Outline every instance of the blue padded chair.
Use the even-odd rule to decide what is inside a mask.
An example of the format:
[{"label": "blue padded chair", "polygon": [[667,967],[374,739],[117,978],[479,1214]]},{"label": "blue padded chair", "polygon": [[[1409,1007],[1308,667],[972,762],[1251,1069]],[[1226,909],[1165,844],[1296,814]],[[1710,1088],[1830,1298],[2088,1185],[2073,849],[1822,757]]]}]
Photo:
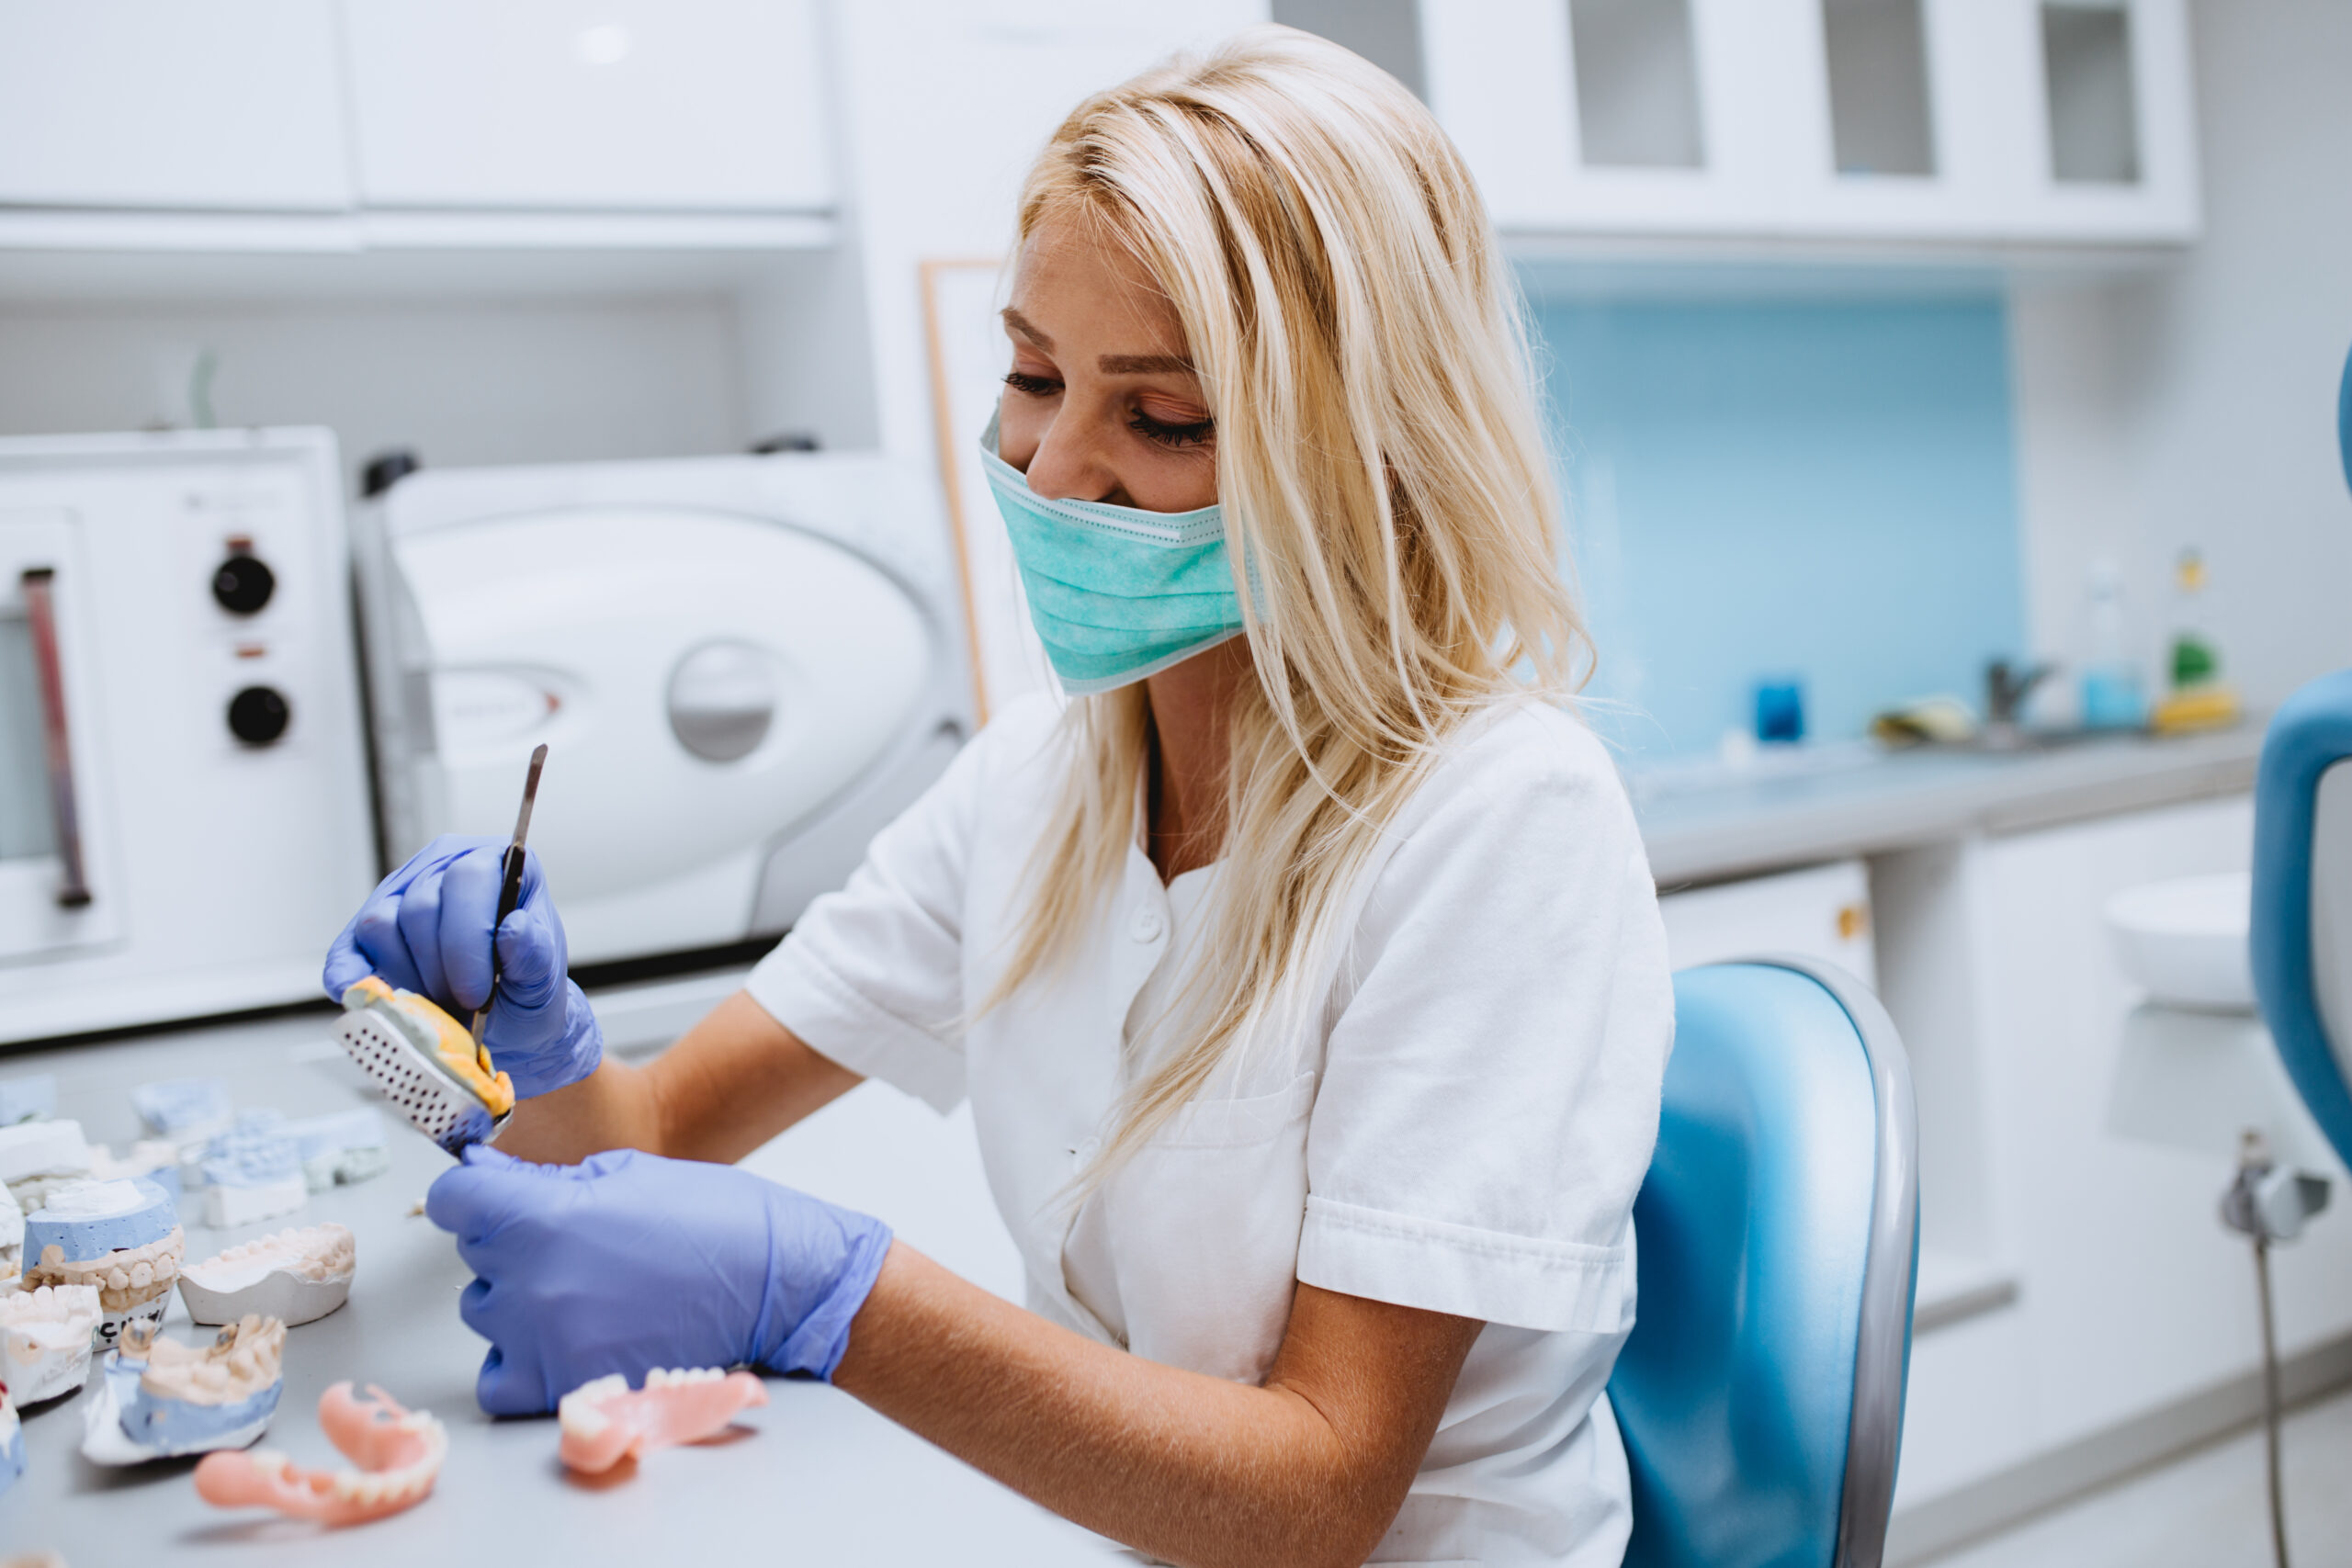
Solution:
[{"label": "blue padded chair", "polygon": [[1625,1562],[1633,1568],[1877,1568],[1883,1553],[1899,1452],[1917,1269],[1917,1204],[1916,1115],[1907,1059],[1891,1021],[1865,986],[1833,966],[1801,958],[1771,957],[1689,969],[1675,976],[1678,1017],[1656,1156],[1634,1207],[1639,1271],[1637,1322],[1608,1386],[1632,1470],[1634,1526]]},{"label": "blue padded chair", "polygon": [[2352,670],[2320,678],[2300,689],[2278,710],[2266,737],[2256,777],[2254,868],[2249,937],[2250,956],[2259,1007],[2292,1083],[2341,1159],[2352,1160]]},{"label": "blue padded chair", "polygon": [[[2278,710],[2266,737],[2256,777],[2254,868],[2249,947],[2258,1004],[2291,1080],[2341,1159],[2352,1160],[2352,670],[2319,678],[2300,689]],[[2339,448],[2346,483],[2352,486],[2352,356],[2348,356],[2337,400]]]}]

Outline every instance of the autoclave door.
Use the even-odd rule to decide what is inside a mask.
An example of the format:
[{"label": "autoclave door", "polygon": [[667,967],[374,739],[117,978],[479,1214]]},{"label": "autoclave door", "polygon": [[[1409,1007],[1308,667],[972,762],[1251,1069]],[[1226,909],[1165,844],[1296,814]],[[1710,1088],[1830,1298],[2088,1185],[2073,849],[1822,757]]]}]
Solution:
[{"label": "autoclave door", "polygon": [[[398,542],[393,550],[427,646],[420,661],[429,701],[417,841],[439,830],[501,832],[512,818],[527,752],[544,739],[552,750],[531,829],[562,908],[574,963],[729,943],[749,934],[761,871],[774,846],[848,789],[906,735],[936,654],[934,628],[902,585],[849,549],[773,519],[673,507],[552,508],[428,532]],[[418,845],[394,843],[396,859]]]},{"label": "autoclave door", "polygon": [[74,515],[63,509],[0,511],[0,963],[38,958],[105,942],[118,933],[119,900],[109,874],[100,759],[104,744],[94,682],[93,597]]}]

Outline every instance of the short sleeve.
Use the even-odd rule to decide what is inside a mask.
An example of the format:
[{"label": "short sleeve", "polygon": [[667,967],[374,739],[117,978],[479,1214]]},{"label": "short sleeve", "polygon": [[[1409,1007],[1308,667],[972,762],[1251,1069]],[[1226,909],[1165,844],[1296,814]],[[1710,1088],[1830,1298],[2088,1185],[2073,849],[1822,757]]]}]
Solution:
[{"label": "short sleeve", "polygon": [[1503,716],[1439,767],[1398,821],[1398,843],[1374,877],[1356,931],[1351,986],[1332,1024],[1308,1135],[1308,1190],[1296,1277],[1318,1288],[1525,1328],[1614,1333],[1630,1326],[1634,1292],[1631,1210],[1653,1151],[1672,1023],[1672,991],[1654,886],[1624,790],[1599,741],[1566,714],[1530,707]]},{"label": "short sleeve", "polygon": [[763,1009],[816,1051],[863,1076],[882,1079],[946,1112],[966,1095],[965,1060],[960,1044],[965,897],[989,750],[1000,737],[995,725],[967,744],[930,789],[874,839],[865,858],[843,888],[816,899],[786,938],[753,969],[744,988]]}]

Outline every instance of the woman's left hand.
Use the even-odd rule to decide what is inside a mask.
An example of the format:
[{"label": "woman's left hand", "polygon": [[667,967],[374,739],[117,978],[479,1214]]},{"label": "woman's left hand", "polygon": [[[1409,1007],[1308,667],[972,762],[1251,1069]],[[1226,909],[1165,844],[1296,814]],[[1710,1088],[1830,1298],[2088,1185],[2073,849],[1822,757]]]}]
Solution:
[{"label": "woman's left hand", "polygon": [[429,1190],[427,1217],[457,1236],[460,1257],[478,1277],[460,1298],[460,1317],[492,1343],[478,1381],[478,1401],[492,1415],[544,1414],[574,1387],[604,1374],[622,1372],[637,1386],[650,1367],[750,1366],[829,1380],[848,1345],[850,1328],[892,1245],[888,1226],[728,1166],[667,1159],[629,1149],[597,1154],[577,1166],[531,1165],[479,1144]]}]

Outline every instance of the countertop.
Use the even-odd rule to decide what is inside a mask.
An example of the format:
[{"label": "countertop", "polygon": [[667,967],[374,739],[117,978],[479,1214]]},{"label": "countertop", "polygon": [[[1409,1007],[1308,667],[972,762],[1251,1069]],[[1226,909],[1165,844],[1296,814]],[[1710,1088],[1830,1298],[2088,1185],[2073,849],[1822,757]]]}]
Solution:
[{"label": "countertop", "polygon": [[[1057,1565],[1126,1561],[1102,1540],[1052,1516],[825,1384],[769,1379],[770,1404],[744,1413],[734,1439],[651,1454],[623,1479],[583,1484],[559,1465],[553,1420],[491,1421],[471,1393],[484,1345],[457,1317],[457,1293],[469,1279],[449,1237],[410,1213],[448,1158],[392,1116],[391,1169],[369,1181],[313,1195],[305,1212],[229,1233],[187,1226],[189,1259],[286,1226],[334,1219],[355,1230],[358,1264],[350,1303],[326,1318],[288,1330],[284,1397],[262,1442],[312,1468],[342,1463],[316,1425],[318,1395],[333,1382],[377,1382],[409,1407],[430,1409],[449,1428],[450,1450],[433,1495],[387,1520],[334,1532],[258,1510],[214,1510],[194,1495],[191,1458],[109,1471],[81,1458],[83,1390],[22,1414],[28,1472],[0,1497],[0,1556],[46,1547],[75,1567],[193,1560],[241,1564],[334,1562],[341,1568],[484,1562],[638,1564],[697,1561]],[[56,1072],[62,1115],[80,1119],[89,1138],[120,1146],[137,1132],[129,1090],[151,1079],[202,1072],[225,1077],[239,1106],[272,1105],[298,1117],[375,1102],[330,1035],[333,1014],[313,1012],[103,1044],[9,1055],[6,1073]],[[213,1331],[191,1327],[175,1293],[166,1330],[194,1341]],[[745,1163],[755,1169],[790,1141],[790,1134]]]},{"label": "countertop", "polygon": [[2222,731],[2168,739],[2131,736],[2072,739],[2001,751],[1926,747],[1884,753],[1861,743],[1765,754],[1745,772],[1714,765],[1628,772],[1627,780],[1657,881],[1662,891],[1780,868],[1909,848],[1977,833],[2004,833],[2245,791],[2252,786],[2264,728],[2250,721]]}]

